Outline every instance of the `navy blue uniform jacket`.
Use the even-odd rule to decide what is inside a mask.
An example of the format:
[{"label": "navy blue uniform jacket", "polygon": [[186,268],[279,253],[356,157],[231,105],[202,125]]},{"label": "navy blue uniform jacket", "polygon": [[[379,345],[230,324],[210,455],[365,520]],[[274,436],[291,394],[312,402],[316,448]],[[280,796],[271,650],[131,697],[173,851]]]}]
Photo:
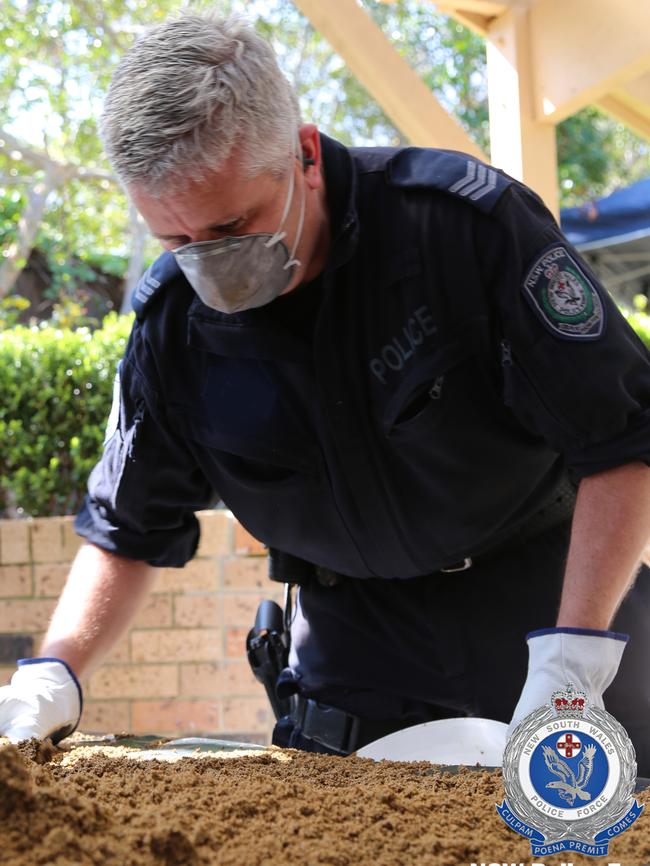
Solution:
[{"label": "navy blue uniform jacket", "polygon": [[90,476],[88,496],[75,522],[79,533],[106,550],[163,566],[181,566],[195,554],[199,529],[194,513],[221,498],[250,532],[267,544],[351,577],[407,578],[422,575],[499,545],[538,511],[567,471],[575,479],[638,459],[650,464],[650,356],[590,271],[570,247],[538,197],[516,181],[462,153],[424,149],[346,148],[322,135],[325,177],[332,224],[332,244],[325,271],[318,279],[261,308],[229,316],[203,306],[167,252],[154,263],[135,290],[137,317],[120,369],[121,386],[102,459]]}]

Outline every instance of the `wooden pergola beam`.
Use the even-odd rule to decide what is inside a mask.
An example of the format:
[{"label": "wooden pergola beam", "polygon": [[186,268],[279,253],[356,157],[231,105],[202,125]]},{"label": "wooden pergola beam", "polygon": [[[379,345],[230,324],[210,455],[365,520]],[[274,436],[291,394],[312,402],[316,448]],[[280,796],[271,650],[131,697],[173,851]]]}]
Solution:
[{"label": "wooden pergola beam", "polygon": [[450,16],[480,36],[486,37],[493,21],[512,9],[517,8],[521,10],[528,7],[533,0],[493,0],[431,0],[435,3],[437,11]]},{"label": "wooden pergola beam", "polygon": [[490,23],[493,18],[469,11],[464,11],[443,4],[437,3],[437,9],[442,13],[448,15],[481,37],[486,37],[488,32]]},{"label": "wooden pergola beam", "polygon": [[434,0],[437,8],[445,7],[445,9],[453,10],[461,12],[467,12],[477,14],[483,17],[490,18],[498,17],[506,12],[514,5],[512,0]]},{"label": "wooden pergola beam", "polygon": [[650,72],[639,78],[629,82],[624,86],[612,92],[598,102],[599,107],[630,127],[638,134],[645,138],[650,140]]},{"label": "wooden pergola beam", "polygon": [[626,82],[637,78],[650,69],[650,19],[645,0],[616,0],[615,4],[608,0],[539,0],[530,7],[532,45],[535,71],[535,110],[539,120],[556,124],[587,105],[597,101]]},{"label": "wooden pergola beam", "polygon": [[628,83],[620,90],[624,95],[625,101],[631,104],[635,104],[640,111],[650,113],[650,72]]},{"label": "wooden pergola beam", "polygon": [[626,99],[617,93],[614,93],[601,98],[596,104],[600,109],[609,114],[633,130],[639,135],[650,142],[650,104],[644,112],[640,111],[633,105],[629,104]]},{"label": "wooden pergola beam", "polygon": [[436,98],[410,66],[398,53],[388,39],[355,0],[294,0],[295,4],[346,63],[358,79],[367,89],[394,123],[414,145],[441,147],[463,151],[482,159],[487,159],[481,150],[459,124],[440,104]]}]

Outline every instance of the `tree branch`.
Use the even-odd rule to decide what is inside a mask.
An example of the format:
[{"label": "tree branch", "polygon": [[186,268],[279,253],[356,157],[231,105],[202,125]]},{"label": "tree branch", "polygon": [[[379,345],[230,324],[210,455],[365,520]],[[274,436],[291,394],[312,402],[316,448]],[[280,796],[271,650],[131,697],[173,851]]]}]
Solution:
[{"label": "tree branch", "polygon": [[11,290],[27,259],[33,247],[37,232],[51,192],[55,189],[60,181],[60,176],[54,171],[46,171],[44,179],[40,180],[29,190],[26,204],[18,223],[17,239],[3,251],[3,259],[0,268],[0,298],[5,296]]},{"label": "tree branch", "polygon": [[131,201],[129,199],[129,222],[131,237],[131,248],[128,269],[125,275],[121,313],[126,313],[132,311],[131,298],[132,291],[141,275],[143,270],[146,238],[148,234],[148,229],[146,224]]},{"label": "tree branch", "polygon": [[108,41],[115,50],[121,54],[125,48],[125,43],[121,43],[116,32],[105,16],[103,10],[101,3],[92,3],[85,0],[76,0],[76,5],[84,10],[90,21],[94,21],[95,25],[101,27]]},{"label": "tree branch", "polygon": [[4,128],[0,128],[0,149],[18,151],[25,160],[35,166],[45,171],[51,171],[57,167],[63,167],[63,165],[54,160],[47,154],[42,151],[37,150],[14,136]]},{"label": "tree branch", "polygon": [[34,176],[20,175],[13,176],[11,175],[0,175],[0,186],[6,186],[24,184],[32,185],[38,182],[39,178]]},{"label": "tree branch", "polygon": [[62,181],[71,178],[78,178],[84,180],[105,180],[116,182],[115,176],[108,170],[96,168],[88,168],[71,163],[64,163],[53,159],[46,153],[38,150],[20,140],[5,129],[0,129],[0,149],[20,152],[25,161],[47,172],[53,173],[59,176]]},{"label": "tree branch", "polygon": [[79,179],[86,180],[106,180],[117,184],[117,178],[112,172],[102,169],[90,169],[83,167],[75,167],[73,176]]}]

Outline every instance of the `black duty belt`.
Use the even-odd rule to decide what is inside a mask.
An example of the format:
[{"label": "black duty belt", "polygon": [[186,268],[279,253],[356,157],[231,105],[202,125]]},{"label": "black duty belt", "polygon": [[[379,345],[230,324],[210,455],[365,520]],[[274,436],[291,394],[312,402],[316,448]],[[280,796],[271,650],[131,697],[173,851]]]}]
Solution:
[{"label": "black duty belt", "polygon": [[399,720],[375,720],[363,719],[339,709],[319,703],[312,699],[297,694],[294,699],[294,705],[290,715],[295,727],[304,736],[342,755],[349,755],[366,744],[403,728],[410,723]]},{"label": "black duty belt", "polygon": [[[529,541],[550,529],[571,520],[576,502],[576,489],[569,479],[563,480],[545,506],[537,512],[521,526],[516,528],[494,547],[489,547],[448,565],[431,574],[444,574],[464,571],[469,569],[474,565],[514,547]],[[269,578],[274,581],[304,586],[316,581],[325,586],[334,586],[342,580],[349,579],[323,566],[313,564],[293,555],[285,553],[274,548],[269,549]]]}]

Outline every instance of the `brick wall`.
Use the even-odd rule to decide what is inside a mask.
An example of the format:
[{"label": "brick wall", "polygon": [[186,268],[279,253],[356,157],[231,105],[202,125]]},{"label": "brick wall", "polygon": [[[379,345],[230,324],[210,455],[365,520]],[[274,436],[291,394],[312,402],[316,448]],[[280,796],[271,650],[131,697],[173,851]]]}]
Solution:
[{"label": "brick wall", "polygon": [[[208,511],[198,514],[201,525],[201,543],[196,557],[183,569],[164,569],[142,612],[101,668],[85,683],[85,706],[81,727],[84,731],[150,733],[173,735],[208,733],[266,742],[272,726],[272,713],[262,686],[253,677],[245,656],[245,640],[261,598],[282,599],[282,587],[268,581],[265,549],[242,528],[227,511]],[[81,539],[72,530],[73,517],[0,521],[0,683],[6,683],[15,668],[11,660],[23,652],[28,638],[33,638],[33,654],[37,655],[41,639]]]}]

